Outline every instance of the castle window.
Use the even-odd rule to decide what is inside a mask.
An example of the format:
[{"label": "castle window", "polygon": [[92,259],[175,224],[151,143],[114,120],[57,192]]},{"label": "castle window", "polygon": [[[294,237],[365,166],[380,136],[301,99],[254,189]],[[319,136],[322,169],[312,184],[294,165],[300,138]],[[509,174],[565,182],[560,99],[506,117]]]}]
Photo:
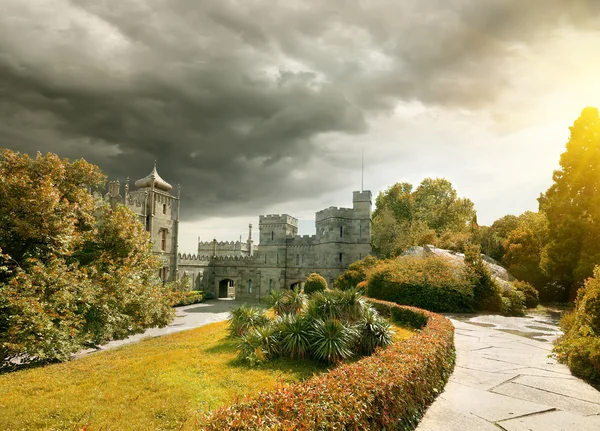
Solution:
[{"label": "castle window", "polygon": [[300,256],[298,253],[296,256],[296,265],[299,265],[300,263]]},{"label": "castle window", "polygon": [[279,264],[279,254],[277,254],[276,257],[276,263]]},{"label": "castle window", "polygon": [[343,236],[343,228],[344,227],[340,226],[340,238],[344,237]]},{"label": "castle window", "polygon": [[271,293],[272,289],[273,280],[271,278],[269,281],[269,293]]},{"label": "castle window", "polygon": [[162,251],[166,251],[167,233],[166,229],[162,229],[161,232],[161,249]]},{"label": "castle window", "polygon": [[266,265],[267,261],[267,255],[265,252],[264,258],[264,262]]},{"label": "castle window", "polygon": [[339,253],[339,261],[341,265],[342,263],[343,257],[343,253]]},{"label": "castle window", "polygon": [[168,267],[164,267],[159,270],[159,277],[164,284],[167,281]]},{"label": "castle window", "polygon": [[162,206],[162,213],[165,214],[166,214],[167,210],[167,206],[168,205],[164,204]]},{"label": "castle window", "polygon": [[252,281],[250,278],[248,281],[248,293],[252,293]]},{"label": "castle window", "polygon": [[362,238],[362,224],[360,224],[359,227],[359,238]]},{"label": "castle window", "polygon": [[305,255],[302,255],[302,265],[306,264],[305,263]]},{"label": "castle window", "polygon": [[271,234],[271,241],[274,241],[274,231],[272,231]]}]

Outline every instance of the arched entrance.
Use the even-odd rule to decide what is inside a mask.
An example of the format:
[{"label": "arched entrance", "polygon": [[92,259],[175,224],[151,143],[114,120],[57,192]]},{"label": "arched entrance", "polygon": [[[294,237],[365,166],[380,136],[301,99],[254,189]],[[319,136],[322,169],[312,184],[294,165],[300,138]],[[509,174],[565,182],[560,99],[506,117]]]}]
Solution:
[{"label": "arched entrance", "polygon": [[228,298],[230,294],[231,290],[234,296],[235,294],[235,284],[233,280],[231,279],[224,279],[219,282],[218,297],[219,298]]},{"label": "arched entrance", "polygon": [[303,282],[299,281],[298,281],[290,284],[290,290],[293,290],[297,288],[298,290],[302,290],[303,286]]}]

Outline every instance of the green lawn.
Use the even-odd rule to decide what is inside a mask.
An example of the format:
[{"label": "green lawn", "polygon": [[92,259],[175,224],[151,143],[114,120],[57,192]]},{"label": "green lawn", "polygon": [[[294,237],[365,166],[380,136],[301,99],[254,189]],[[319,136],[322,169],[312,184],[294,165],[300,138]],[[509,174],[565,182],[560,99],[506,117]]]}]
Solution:
[{"label": "green lawn", "polygon": [[[71,362],[0,375],[0,430],[161,430],[184,429],[193,428],[195,413],[229,404],[247,395],[253,395],[264,389],[273,389],[284,383],[299,381],[327,369],[324,365],[311,361],[297,361],[277,360],[257,368],[251,368],[236,362],[236,342],[227,338],[226,323],[222,322],[167,336],[144,340],[138,343],[107,351],[93,354]],[[396,339],[406,338],[412,334],[408,331],[399,329]]]}]

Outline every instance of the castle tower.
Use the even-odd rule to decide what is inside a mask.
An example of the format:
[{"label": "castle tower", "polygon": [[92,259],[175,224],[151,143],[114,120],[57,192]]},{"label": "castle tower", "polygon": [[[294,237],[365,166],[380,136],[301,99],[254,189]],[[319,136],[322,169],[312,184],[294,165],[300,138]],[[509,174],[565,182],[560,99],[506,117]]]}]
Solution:
[{"label": "castle tower", "polygon": [[178,196],[173,196],[170,192],[173,187],[159,176],[155,163],[152,172],[145,177],[138,180],[134,183],[138,190],[128,193],[128,200],[141,202],[143,197],[143,204],[138,208],[132,208],[136,213],[145,215],[145,226],[150,235],[153,246],[152,250],[155,255],[160,256],[163,263],[159,275],[163,282],[177,280],[178,264],[178,235],[180,204],[180,187],[178,187]]}]

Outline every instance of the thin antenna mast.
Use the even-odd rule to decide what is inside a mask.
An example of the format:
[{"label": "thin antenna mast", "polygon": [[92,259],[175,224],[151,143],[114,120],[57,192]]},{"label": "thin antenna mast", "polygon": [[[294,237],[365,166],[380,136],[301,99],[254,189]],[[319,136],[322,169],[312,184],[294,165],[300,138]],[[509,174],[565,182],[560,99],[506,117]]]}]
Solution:
[{"label": "thin antenna mast", "polygon": [[363,192],[364,184],[364,147],[362,147],[361,150],[361,193]]}]

